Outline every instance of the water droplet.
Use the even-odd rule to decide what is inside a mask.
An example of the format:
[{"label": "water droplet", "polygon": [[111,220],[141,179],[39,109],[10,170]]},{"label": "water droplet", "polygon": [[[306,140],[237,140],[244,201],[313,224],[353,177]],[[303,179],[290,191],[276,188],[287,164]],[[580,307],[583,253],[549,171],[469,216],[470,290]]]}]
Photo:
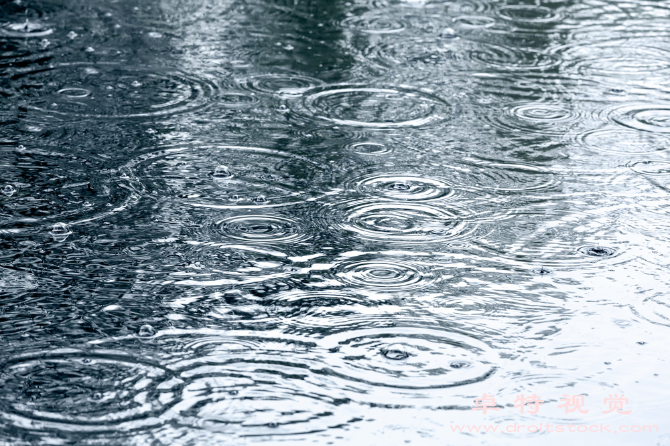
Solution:
[{"label": "water droplet", "polygon": [[636,342],[640,345],[644,345],[647,343],[643,341],[638,341],[640,342]]},{"label": "water droplet", "polygon": [[87,52],[93,52],[95,51],[94,48],[90,47],[88,47],[84,50]]},{"label": "water droplet", "polygon": [[290,110],[286,105],[282,104],[278,107],[277,106],[277,111],[280,113],[288,113]]},{"label": "water droplet", "polygon": [[409,357],[409,353],[408,353],[403,345],[399,344],[394,344],[388,346],[382,347],[381,352],[386,359],[397,360],[403,360]]},{"label": "water droplet", "polygon": [[271,422],[266,425],[271,428],[276,428],[278,427],[278,423],[274,422]]},{"label": "water droplet", "polygon": [[233,175],[229,168],[223,165],[220,165],[215,168],[213,175],[216,178],[222,178],[224,179],[231,178]]},{"label": "water droplet", "polygon": [[3,186],[2,192],[5,196],[10,197],[16,192],[16,188],[12,185],[8,185],[10,184]]},{"label": "water droplet", "polygon": [[143,337],[150,337],[155,335],[155,331],[153,327],[150,325],[146,324],[141,327],[138,332],[138,336]]},{"label": "water droplet", "polygon": [[93,399],[98,401],[102,399],[103,397],[103,395],[101,393],[97,392],[92,395],[92,397]]},{"label": "water droplet", "polygon": [[140,82],[136,80],[132,82],[131,85],[132,86],[136,88],[142,86],[142,82],[141,84]]},{"label": "water droplet", "polygon": [[228,392],[230,393],[229,394],[233,396],[237,395],[239,392],[236,390],[232,390]]},{"label": "water droplet", "polygon": [[76,32],[72,31],[70,31],[67,35],[67,37],[71,39],[75,39],[78,35]]},{"label": "water droplet", "polygon": [[263,203],[267,202],[266,198],[263,196],[259,196],[255,198],[252,200],[256,203]]}]

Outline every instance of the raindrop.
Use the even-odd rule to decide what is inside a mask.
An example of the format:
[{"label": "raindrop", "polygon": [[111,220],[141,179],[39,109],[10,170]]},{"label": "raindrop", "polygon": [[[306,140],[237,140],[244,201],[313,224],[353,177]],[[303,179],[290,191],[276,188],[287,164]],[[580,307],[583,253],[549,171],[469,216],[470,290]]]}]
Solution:
[{"label": "raindrop", "polygon": [[277,107],[277,111],[280,113],[288,113],[290,110],[286,105],[282,104]]},{"label": "raindrop", "polygon": [[67,35],[67,37],[71,39],[75,39],[78,35],[76,32],[72,31],[70,31]]},{"label": "raindrop", "polygon": [[155,331],[153,327],[150,325],[146,324],[141,327],[138,332],[138,336],[143,337],[150,337],[155,335]]},{"label": "raindrop", "polygon": [[98,401],[102,399],[103,397],[103,395],[101,393],[97,392],[95,393],[94,393],[92,397],[94,400],[98,400]]},{"label": "raindrop", "polygon": [[399,344],[393,344],[388,346],[382,347],[381,352],[386,359],[397,360],[403,360],[409,357],[409,353],[408,353],[403,345]]},{"label": "raindrop", "polygon": [[278,427],[278,423],[274,422],[271,422],[266,425],[271,428],[276,428]]},{"label": "raindrop", "polygon": [[141,84],[140,82],[136,80],[132,82],[131,85],[132,86],[136,88],[142,86],[142,82]]},{"label": "raindrop", "polygon": [[412,187],[406,183],[402,182],[396,182],[389,185],[389,189],[403,191],[408,190]]},{"label": "raindrop", "polygon": [[228,392],[230,393],[229,394],[233,396],[237,395],[239,392],[236,390],[232,390]]},{"label": "raindrop", "polygon": [[16,188],[12,185],[5,185],[2,190],[2,192],[5,196],[10,197],[16,192]]},{"label": "raindrop", "polygon": [[615,250],[606,247],[596,246],[590,246],[588,247],[583,247],[579,249],[579,252],[588,256],[601,257],[611,256],[615,254]]},{"label": "raindrop", "polygon": [[252,200],[256,203],[263,203],[267,202],[267,199],[263,196],[259,196],[255,198]]}]

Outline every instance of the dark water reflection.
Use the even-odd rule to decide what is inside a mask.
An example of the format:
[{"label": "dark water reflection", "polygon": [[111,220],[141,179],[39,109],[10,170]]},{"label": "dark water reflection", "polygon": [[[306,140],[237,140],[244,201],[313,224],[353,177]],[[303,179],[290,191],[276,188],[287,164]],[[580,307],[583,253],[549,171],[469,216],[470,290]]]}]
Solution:
[{"label": "dark water reflection", "polygon": [[[1,355],[0,442],[11,444],[245,444],[261,443],[370,444],[563,444],[563,433],[456,433],[459,425],[564,424],[656,425],[659,432],[578,434],[579,440],[605,444],[669,444],[670,435],[662,404],[668,393],[664,337],[670,324],[667,278],[670,103],[668,99],[668,2],[336,1],[288,0],[113,2],[0,1],[0,329]],[[518,394],[534,394],[546,401],[536,416],[514,407]],[[564,395],[584,395],[588,414],[558,408]],[[630,415],[607,413],[606,397],[625,394]],[[471,408],[484,393],[494,396],[500,410],[484,414]]]}]

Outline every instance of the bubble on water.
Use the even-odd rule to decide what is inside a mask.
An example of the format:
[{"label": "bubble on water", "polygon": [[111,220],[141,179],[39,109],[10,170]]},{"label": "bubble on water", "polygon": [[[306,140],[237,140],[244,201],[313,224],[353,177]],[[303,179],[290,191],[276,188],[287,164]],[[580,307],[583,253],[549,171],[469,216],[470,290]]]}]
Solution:
[{"label": "bubble on water", "polygon": [[53,225],[51,232],[52,236],[55,241],[62,242],[66,240],[70,236],[71,232],[68,226],[64,223],[59,222]]},{"label": "bubble on water", "polygon": [[133,82],[132,80],[131,86],[135,87],[136,88],[140,87],[141,85],[142,87],[142,83],[136,80],[134,80]]},{"label": "bubble on water", "polygon": [[156,333],[155,329],[150,325],[148,324],[144,324],[146,325],[141,326],[139,330],[138,331],[138,336],[143,337],[151,337],[155,335]]},{"label": "bubble on water", "polygon": [[218,165],[215,169],[214,174],[213,172],[213,177],[219,179],[228,179],[233,177],[233,174],[230,169],[226,166],[222,165]]},{"label": "bubble on water", "polygon": [[451,28],[446,28],[440,31],[440,37],[448,39],[453,39],[458,38],[458,34]]},{"label": "bubble on water", "polygon": [[280,113],[284,114],[289,112],[290,110],[286,105],[282,104],[278,106],[276,110]]},{"label": "bubble on water", "polygon": [[12,185],[10,184],[3,186],[2,191],[3,195],[10,197],[16,193],[16,188]]},{"label": "bubble on water", "polygon": [[72,40],[79,36],[78,35],[76,32],[72,31],[70,31],[67,35],[67,37],[71,39]]},{"label": "bubble on water", "polygon": [[381,352],[385,358],[393,360],[402,360],[407,359],[410,355],[402,344],[394,344],[386,346],[381,348]]},{"label": "bubble on water", "polygon": [[87,52],[92,53],[90,52],[95,52],[95,49],[92,47],[88,47],[84,50]]}]

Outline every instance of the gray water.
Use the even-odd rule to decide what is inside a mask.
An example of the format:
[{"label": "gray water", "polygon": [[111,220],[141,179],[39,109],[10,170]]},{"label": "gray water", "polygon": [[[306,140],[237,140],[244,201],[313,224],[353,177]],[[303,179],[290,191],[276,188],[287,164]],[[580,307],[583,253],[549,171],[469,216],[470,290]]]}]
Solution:
[{"label": "gray water", "polygon": [[[0,444],[88,445],[329,444],[373,445],[670,444],[668,365],[670,214],[670,1],[615,1],[249,0],[75,1],[0,0]],[[609,425],[612,433],[499,432],[511,425]],[[536,415],[515,403],[519,394],[544,400]],[[486,394],[493,397],[498,410],[472,410]],[[584,397],[582,412],[561,407],[571,397]],[[497,433],[467,432],[467,426],[498,425]],[[639,433],[618,433],[620,426],[656,426]],[[626,398],[619,414],[606,398]]]}]

